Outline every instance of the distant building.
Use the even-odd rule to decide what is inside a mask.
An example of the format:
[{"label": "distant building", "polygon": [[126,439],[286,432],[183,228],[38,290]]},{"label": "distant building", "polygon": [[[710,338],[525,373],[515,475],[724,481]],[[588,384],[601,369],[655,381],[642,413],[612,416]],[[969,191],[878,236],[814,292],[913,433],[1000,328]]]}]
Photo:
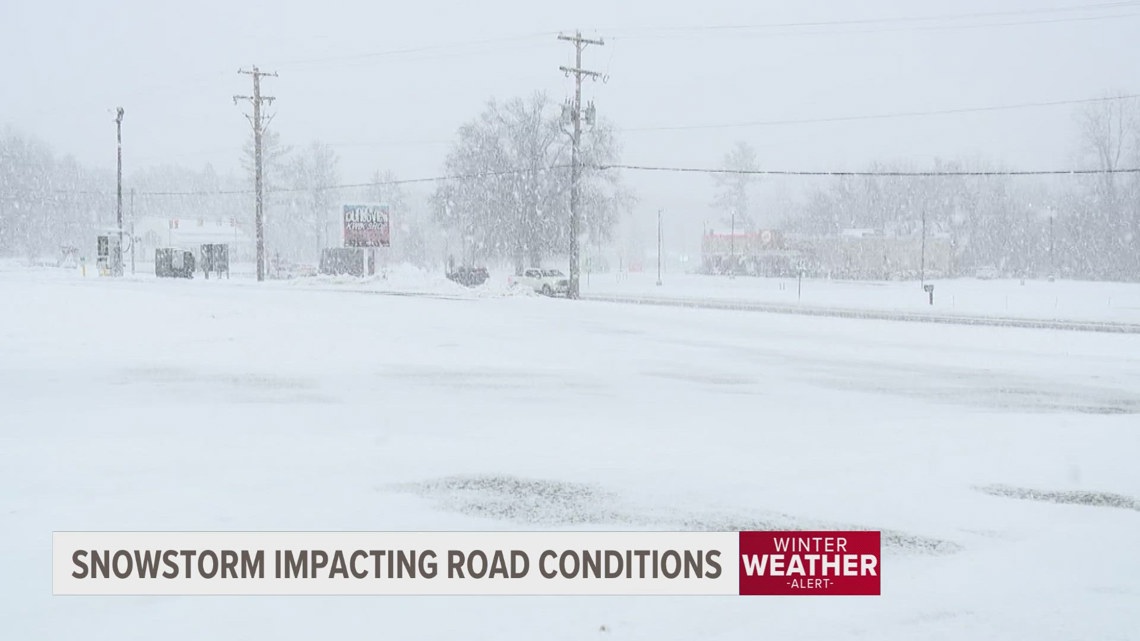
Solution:
[{"label": "distant building", "polygon": [[786,246],[783,233],[779,230],[766,229],[755,232],[719,233],[707,232],[703,235],[701,244],[702,272],[710,274],[734,273],[764,276],[786,276],[796,272],[799,258],[799,252]]},{"label": "distant building", "polygon": [[953,250],[949,235],[943,233],[927,234],[924,242],[921,234],[905,235],[890,235],[867,229],[850,229],[833,236],[800,236],[789,242],[802,254],[804,271],[812,276],[863,280],[916,279],[923,273],[927,277],[942,277],[953,273]]},{"label": "distant building", "polygon": [[801,273],[815,277],[868,280],[917,279],[922,274],[932,279],[953,274],[953,249],[949,235],[944,233],[928,233],[924,243],[921,234],[906,235],[886,234],[876,229],[846,229],[834,235],[822,236],[786,234],[779,230],[762,230],[757,232],[729,234],[705,233],[701,242],[702,272],[709,274],[735,273],[762,276],[789,276]]},{"label": "distant building", "polygon": [[157,248],[171,247],[197,252],[202,244],[228,244],[230,263],[255,261],[255,240],[252,232],[235,217],[227,216],[205,216],[196,218],[171,218],[151,217],[139,218],[134,224],[134,235],[139,245],[135,249],[138,261],[152,261]]}]

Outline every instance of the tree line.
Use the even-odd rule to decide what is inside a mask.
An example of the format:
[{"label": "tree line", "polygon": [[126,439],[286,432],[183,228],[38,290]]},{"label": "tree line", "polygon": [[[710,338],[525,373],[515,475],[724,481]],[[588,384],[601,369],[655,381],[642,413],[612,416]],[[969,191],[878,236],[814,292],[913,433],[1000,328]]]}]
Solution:
[{"label": "tree line", "polygon": [[[1011,168],[983,159],[938,159],[925,167],[913,162],[876,162],[865,168],[866,173],[930,172],[999,174],[982,176],[881,176],[833,177],[808,189],[800,202],[776,216],[780,229],[809,236],[834,236],[847,229],[869,229],[881,234],[905,236],[925,233],[950,239],[957,276],[989,266],[1008,276],[1053,276],[1078,279],[1140,280],[1140,174],[1107,172],[1140,166],[1140,100],[1117,96],[1085,105],[1074,116],[1079,129],[1073,155],[1074,168],[1105,172],[1043,179],[999,175]],[[737,230],[755,229],[754,216],[763,210],[749,194],[760,182],[756,175],[717,175],[718,199],[712,204],[725,215],[719,224],[728,229],[730,211]],[[721,167],[734,170],[756,170],[759,166],[754,149],[742,141],[724,159]]]},{"label": "tree line", "polygon": [[[445,251],[459,262],[505,262],[518,270],[561,255],[568,244],[571,143],[565,109],[544,93],[503,100],[489,100],[479,114],[460,127],[442,165],[443,179],[422,199],[401,189],[394,171],[377,169],[365,187],[342,188],[339,157],[331,146],[316,140],[301,146],[286,145],[280,133],[269,129],[264,142],[266,238],[271,253],[287,260],[313,262],[323,247],[338,244],[337,207],[348,200],[389,203],[394,215],[392,259],[425,265],[437,264]],[[721,229],[755,230],[762,224],[804,235],[834,235],[854,227],[894,235],[925,233],[949,238],[961,271],[992,265],[1006,273],[1096,279],[1140,279],[1140,175],[1104,173],[1046,181],[1002,176],[876,176],[827,178],[806,190],[798,201],[771,215],[771,204],[756,196],[761,162],[754,147],[743,140],[725,153],[720,166],[734,172],[712,174],[710,208],[719,213]],[[109,230],[115,223],[114,172],[80,165],[74,158],[56,155],[46,144],[8,128],[0,136],[0,255],[51,256],[63,245],[87,246],[97,230]],[[234,217],[248,227],[252,217],[252,142],[246,142],[241,171],[223,174],[208,166],[196,171],[173,163],[143,168],[127,174],[125,216],[195,219],[204,215]],[[581,142],[582,245],[602,247],[613,243],[616,226],[633,212],[639,200],[618,172],[597,167],[620,162],[621,147],[614,124],[601,118],[585,128]],[[1122,98],[1088,104],[1075,115],[1080,130],[1074,154],[1081,167],[1109,170],[1140,166],[1140,101]],[[942,171],[1001,172],[1003,166],[981,160],[945,159],[923,167],[907,162],[878,162],[867,168],[872,172]],[[449,234],[444,251],[438,231]]]}]

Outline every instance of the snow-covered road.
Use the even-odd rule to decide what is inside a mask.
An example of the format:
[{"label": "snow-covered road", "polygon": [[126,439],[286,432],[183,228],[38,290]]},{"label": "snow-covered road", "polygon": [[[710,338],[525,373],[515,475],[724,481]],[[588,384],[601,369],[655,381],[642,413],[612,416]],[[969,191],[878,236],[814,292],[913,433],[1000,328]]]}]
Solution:
[{"label": "snow-covered road", "polygon": [[[51,272],[6,271],[0,279],[0,516],[2,531],[0,628],[21,639],[359,639],[389,636],[417,639],[754,639],[763,637],[915,639],[1140,639],[1140,506],[1140,336],[957,326],[566,301],[539,297],[430,298],[383,296],[242,281],[87,280]],[[885,530],[882,598],[52,598],[49,537],[53,530],[136,530],[731,529],[845,527]]]}]

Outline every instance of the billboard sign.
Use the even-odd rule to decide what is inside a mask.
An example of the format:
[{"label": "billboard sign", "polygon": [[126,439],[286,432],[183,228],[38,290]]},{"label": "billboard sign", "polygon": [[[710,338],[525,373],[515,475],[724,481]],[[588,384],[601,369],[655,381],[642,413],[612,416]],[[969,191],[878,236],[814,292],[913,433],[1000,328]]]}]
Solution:
[{"label": "billboard sign", "polygon": [[390,242],[390,211],[388,205],[344,205],[343,212],[344,247],[388,247]]}]

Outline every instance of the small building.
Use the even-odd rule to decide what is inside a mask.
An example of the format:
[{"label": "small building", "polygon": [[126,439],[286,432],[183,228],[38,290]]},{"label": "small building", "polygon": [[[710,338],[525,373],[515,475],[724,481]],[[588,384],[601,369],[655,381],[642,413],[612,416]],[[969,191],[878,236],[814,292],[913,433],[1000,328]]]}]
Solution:
[{"label": "small building", "polygon": [[765,229],[754,232],[721,233],[707,232],[703,235],[701,244],[702,272],[709,274],[735,273],[762,276],[788,276],[798,272],[799,252],[786,246],[784,235],[780,230]]},{"label": "small building", "polygon": [[947,233],[927,234],[925,241],[920,234],[906,235],[889,235],[873,230],[845,230],[837,235],[799,237],[791,243],[803,254],[805,271],[813,276],[865,280],[898,280],[917,279],[922,273],[927,277],[938,277],[951,274],[953,255],[951,240]]},{"label": "small building", "polygon": [[232,216],[213,215],[187,219],[183,218],[142,217],[134,221],[134,234],[138,244],[134,249],[138,260],[148,261],[153,259],[157,248],[181,248],[197,252],[203,244],[225,244],[229,246],[228,260],[230,264],[242,262],[252,262],[256,260],[255,238],[251,227]]}]

